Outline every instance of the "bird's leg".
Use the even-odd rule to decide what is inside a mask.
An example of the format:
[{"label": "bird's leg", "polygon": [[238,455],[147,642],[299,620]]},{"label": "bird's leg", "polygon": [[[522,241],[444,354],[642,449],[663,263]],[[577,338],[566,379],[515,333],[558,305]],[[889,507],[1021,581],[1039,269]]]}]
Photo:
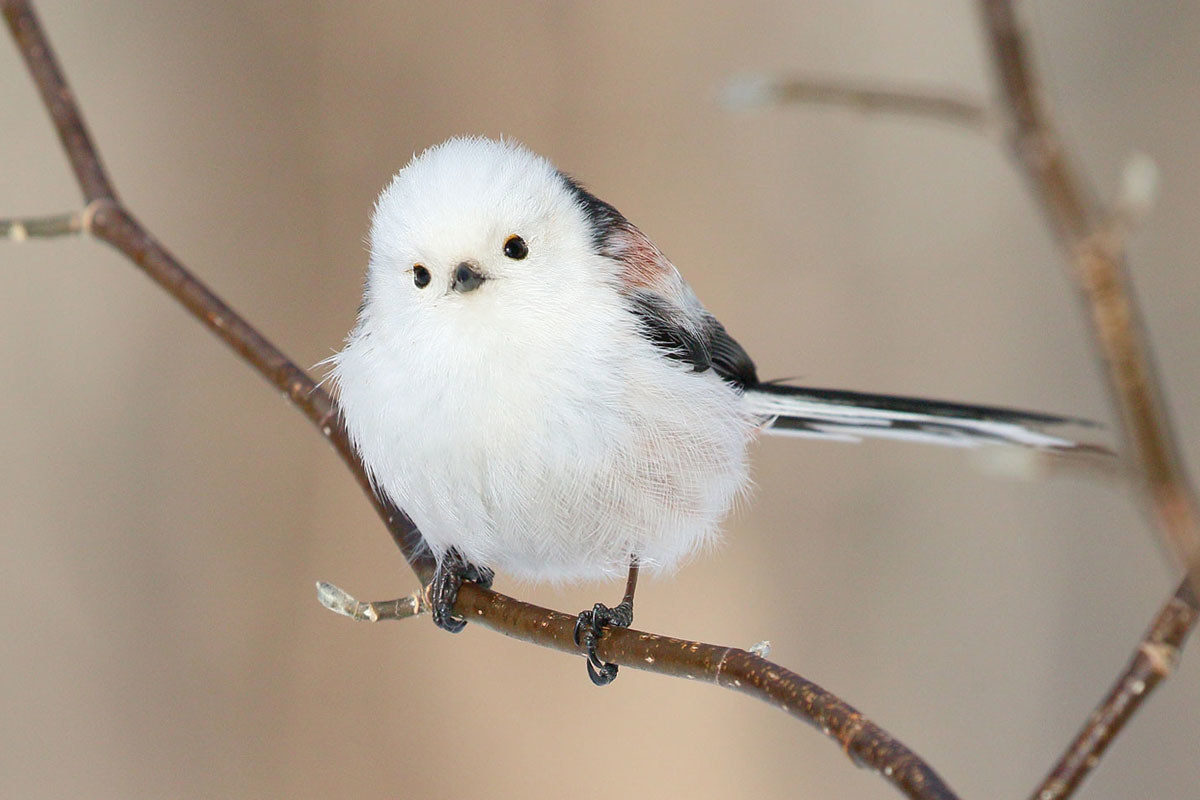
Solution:
[{"label": "bird's leg", "polygon": [[465,626],[465,620],[452,615],[452,610],[457,598],[458,591],[464,581],[474,582],[483,588],[490,588],[495,577],[492,570],[474,565],[468,562],[457,549],[451,548],[440,559],[428,589],[431,611],[434,623],[442,629],[452,633],[460,632]]},{"label": "bird's leg", "polygon": [[618,671],[618,665],[601,661],[596,654],[596,647],[605,627],[629,627],[633,619],[633,602],[639,571],[639,566],[636,556],[631,558],[625,594],[622,601],[612,609],[598,602],[591,610],[585,610],[579,614],[574,630],[574,639],[576,644],[587,649],[587,669],[590,678],[595,685],[602,686],[609,684],[615,679]]}]

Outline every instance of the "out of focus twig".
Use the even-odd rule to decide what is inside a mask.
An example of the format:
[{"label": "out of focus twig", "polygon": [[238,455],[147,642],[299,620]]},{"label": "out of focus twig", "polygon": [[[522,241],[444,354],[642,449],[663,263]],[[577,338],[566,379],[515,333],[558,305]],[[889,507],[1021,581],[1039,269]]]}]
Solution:
[{"label": "out of focus twig", "polygon": [[[1128,275],[1124,244],[1132,228],[1149,212],[1157,186],[1157,169],[1149,158],[1136,153],[1125,167],[1120,195],[1109,209],[1096,202],[1079,178],[1044,103],[1044,93],[1029,58],[1012,0],[979,0],[1002,102],[996,107],[944,92],[827,79],[756,77],[732,82],[723,95],[727,106],[743,108],[778,103],[803,103],[930,118],[987,134],[1002,133],[1066,256],[1107,374],[1109,390],[1121,420],[1129,466],[1124,469],[1105,459],[1092,460],[1101,474],[1139,479],[1162,538],[1186,570],[1184,581],[1159,611],[1133,658],[1052,771],[1034,793],[1033,800],[1061,800],[1069,796],[1098,762],[1109,744],[1149,694],[1171,672],[1179,651],[1198,619],[1197,590],[1200,586],[1200,507],[1186,476],[1162,401],[1162,391]],[[1055,466],[1049,461],[990,459],[989,469],[1024,472]]]},{"label": "out of focus twig", "polygon": [[885,86],[874,82],[868,83],[807,76],[774,77],[770,76],[743,76],[732,81],[723,89],[722,98],[726,106],[732,109],[743,109],[772,104],[796,104],[819,105],[844,108],[865,113],[881,113],[922,118],[958,125],[978,133],[990,135],[996,131],[1002,116],[997,110],[968,96],[949,91],[939,91],[909,86]]},{"label": "out of focus twig", "polygon": [[1032,795],[1035,800],[1060,800],[1072,794],[1100,759],[1110,743],[1155,686],[1171,672],[1178,652],[1197,620],[1196,588],[1200,573],[1200,512],[1185,473],[1161,397],[1162,393],[1130,282],[1125,256],[1122,217],[1143,213],[1153,196],[1155,172],[1144,163],[1128,169],[1117,216],[1100,208],[1077,175],[1043,101],[1044,93],[1029,56],[1012,0],[980,0],[981,12],[1012,135],[1012,150],[1066,255],[1107,371],[1110,393],[1120,413],[1126,447],[1133,457],[1157,524],[1188,575],[1157,615],[1136,654],[1051,772]]},{"label": "out of focus twig", "polygon": [[58,215],[15,219],[0,218],[0,238],[6,238],[16,242],[22,242],[32,238],[55,238],[84,232],[83,215],[80,211]]},{"label": "out of focus twig", "polygon": [[1194,577],[1200,575],[1200,512],[1184,474],[1181,461],[1161,399],[1161,385],[1155,373],[1140,314],[1130,288],[1123,237],[1112,235],[1111,216],[1091,197],[1069,161],[1068,155],[1043,103],[1043,92],[1030,62],[1014,8],[1009,0],[980,0],[996,71],[1011,124],[1011,148],[1067,257],[1107,369],[1109,387],[1123,424],[1125,443],[1138,464],[1157,521],[1173,551]]},{"label": "out of focus twig", "polygon": [[1197,604],[1189,583],[1185,580],[1156,616],[1128,664],[1055,765],[1030,796],[1030,800],[1063,800],[1071,795],[1094,768],[1113,740],[1157,685],[1171,675],[1178,661],[1182,647],[1197,621]]}]

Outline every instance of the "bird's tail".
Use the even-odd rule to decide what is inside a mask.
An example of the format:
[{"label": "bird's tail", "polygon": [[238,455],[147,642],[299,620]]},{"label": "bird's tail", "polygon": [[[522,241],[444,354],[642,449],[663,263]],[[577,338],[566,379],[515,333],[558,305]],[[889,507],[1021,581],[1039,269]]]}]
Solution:
[{"label": "bird's tail", "polygon": [[888,438],[953,446],[973,447],[986,444],[1001,444],[1045,450],[1109,453],[1103,446],[1081,442],[1067,427],[1097,429],[1096,423],[1074,418],[987,406],[961,404],[898,396],[868,394],[849,391],[808,388],[766,382],[745,390],[745,400],[749,409],[764,419],[763,427],[767,433],[845,441],[858,441],[863,438]]}]

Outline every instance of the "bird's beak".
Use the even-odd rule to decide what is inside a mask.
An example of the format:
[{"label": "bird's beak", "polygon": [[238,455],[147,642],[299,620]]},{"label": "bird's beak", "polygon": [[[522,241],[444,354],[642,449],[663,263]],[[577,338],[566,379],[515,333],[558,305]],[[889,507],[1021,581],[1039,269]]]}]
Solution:
[{"label": "bird's beak", "polygon": [[454,291],[465,294],[476,289],[484,282],[485,278],[474,264],[464,261],[457,266],[454,272],[451,287]]}]

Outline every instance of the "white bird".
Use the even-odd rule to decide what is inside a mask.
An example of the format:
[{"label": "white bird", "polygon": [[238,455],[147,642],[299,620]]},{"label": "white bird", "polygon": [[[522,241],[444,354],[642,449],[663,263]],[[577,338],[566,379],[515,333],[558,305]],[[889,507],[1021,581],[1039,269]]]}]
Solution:
[{"label": "white bird", "polygon": [[606,624],[629,625],[638,566],[668,572],[717,537],[720,523],[748,485],[747,444],[760,432],[849,440],[872,435],[968,446],[997,443],[1048,449],[1072,449],[1075,443],[1040,429],[1069,421],[1052,415],[759,382],[752,360],[707,310],[665,255],[623,215],[542,158],[513,141],[455,137],[414,157],[382,191],[375,208],[363,305],[343,350],[330,361],[349,433],[378,491],[411,516],[439,564],[432,588],[435,623],[454,631],[464,624],[449,612],[464,578],[489,583],[494,569],[524,579],[561,582],[631,573],[624,602],[612,610],[602,605],[582,614],[577,633],[589,647],[589,672],[597,683],[610,681],[617,670],[595,658],[594,644]]}]

